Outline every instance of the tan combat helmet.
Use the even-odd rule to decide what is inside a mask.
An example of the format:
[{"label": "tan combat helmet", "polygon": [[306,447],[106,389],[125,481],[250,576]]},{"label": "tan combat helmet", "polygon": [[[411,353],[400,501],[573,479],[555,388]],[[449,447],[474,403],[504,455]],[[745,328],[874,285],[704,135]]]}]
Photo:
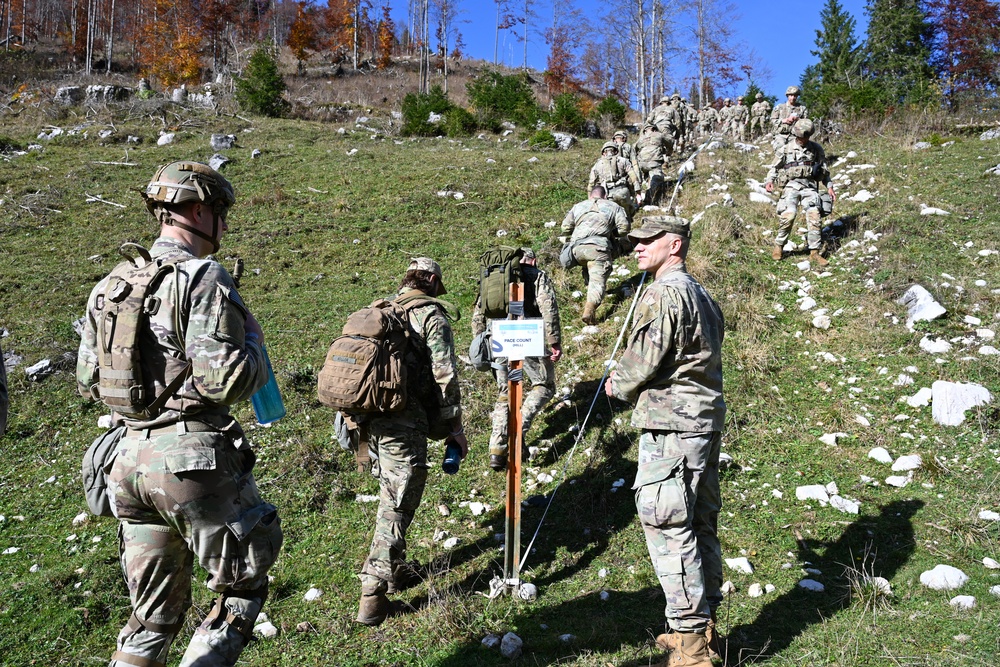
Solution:
[{"label": "tan combat helmet", "polygon": [[[160,223],[179,227],[213,243],[214,252],[218,251],[218,228],[220,219],[235,201],[234,189],[227,179],[206,164],[192,161],[178,161],[160,167],[142,193],[147,209]],[[169,214],[169,207],[185,203],[203,203],[213,210],[213,233],[211,237],[199,230],[176,220]]]},{"label": "tan combat helmet", "polygon": [[796,121],[792,127],[792,134],[797,137],[809,138],[814,132],[815,127],[812,120],[805,118]]},{"label": "tan combat helmet", "polygon": [[604,143],[601,150],[601,154],[603,155],[605,151],[609,149],[609,148],[614,150],[616,155],[619,151],[618,145],[613,141],[609,141]]},{"label": "tan combat helmet", "polygon": [[758,100],[762,100],[763,98],[763,96],[761,92],[757,92],[755,96],[755,99]]},{"label": "tan combat helmet", "polygon": [[623,130],[619,130],[614,133],[613,138],[613,139],[616,138],[621,137],[625,140],[627,140],[628,136],[628,135],[627,131]]},{"label": "tan combat helmet", "polygon": [[731,99],[727,97],[727,98],[724,99],[724,104],[731,104]]},{"label": "tan combat helmet", "polygon": [[787,88],[785,92],[785,96],[794,95],[800,95],[801,92],[799,86],[792,85]]}]

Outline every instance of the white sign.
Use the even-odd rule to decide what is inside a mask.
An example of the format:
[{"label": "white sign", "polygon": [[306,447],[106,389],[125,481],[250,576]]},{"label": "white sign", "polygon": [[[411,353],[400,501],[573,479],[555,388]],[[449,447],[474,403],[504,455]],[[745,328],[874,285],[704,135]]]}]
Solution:
[{"label": "white sign", "polygon": [[522,360],[529,357],[542,357],[545,353],[544,321],[540,318],[516,320],[492,320],[492,332],[491,347],[494,358],[504,357],[511,360]]}]

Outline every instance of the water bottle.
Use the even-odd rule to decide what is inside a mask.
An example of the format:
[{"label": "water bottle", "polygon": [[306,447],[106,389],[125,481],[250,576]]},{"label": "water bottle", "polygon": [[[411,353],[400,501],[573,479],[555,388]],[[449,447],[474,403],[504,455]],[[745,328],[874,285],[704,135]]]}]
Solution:
[{"label": "water bottle", "polygon": [[268,374],[268,379],[265,385],[250,398],[258,423],[262,425],[270,424],[284,417],[286,412],[267,351],[266,346],[261,345]]},{"label": "water bottle", "polygon": [[459,470],[462,457],[462,452],[461,447],[455,440],[449,440],[446,446],[444,458],[442,464],[442,468],[445,473],[451,475],[456,474]]}]

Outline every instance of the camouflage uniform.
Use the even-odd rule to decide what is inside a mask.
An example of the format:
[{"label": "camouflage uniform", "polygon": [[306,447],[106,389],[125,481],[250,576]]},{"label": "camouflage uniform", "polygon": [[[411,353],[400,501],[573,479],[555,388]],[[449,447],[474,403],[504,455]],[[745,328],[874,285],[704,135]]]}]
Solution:
[{"label": "camouflage uniform", "polygon": [[688,103],[685,101],[685,143],[689,145],[694,144],[694,135],[699,122],[699,115],[698,111],[693,105]]},{"label": "camouflage uniform", "polygon": [[[521,271],[525,294],[524,301],[525,317],[540,318],[544,320],[546,347],[544,356],[526,358],[523,363],[524,374],[531,383],[531,390],[525,393],[522,405],[522,434],[528,433],[535,418],[555,394],[555,371],[550,350],[552,346],[561,346],[561,328],[555,289],[547,273],[529,264],[521,264]],[[489,444],[489,455],[506,457],[508,452],[508,421],[509,417],[508,366],[506,358],[497,358],[494,374],[499,392],[492,416],[492,429]],[[474,336],[491,329],[492,321],[486,318],[477,299],[472,319],[472,332]]]},{"label": "camouflage uniform", "polygon": [[746,134],[749,111],[740,98],[737,102],[737,105],[732,107],[731,136],[735,139],[742,141],[746,141]]},{"label": "camouflage uniform", "polygon": [[0,349],[0,437],[6,432],[8,416],[9,404],[9,396],[7,386],[6,370],[3,355],[2,349]]},{"label": "camouflage uniform", "polygon": [[[432,420],[446,422],[461,419],[461,398],[452,329],[441,306],[431,303],[409,308],[410,340],[406,357],[408,401],[406,407],[398,413],[381,413],[374,415],[366,422],[370,448],[377,454],[380,497],[374,534],[369,554],[362,568],[360,576],[363,595],[384,594],[393,578],[393,571],[405,562],[406,533],[420,504],[427,479],[427,442]],[[397,301],[424,296],[422,292],[408,288],[401,288]],[[428,396],[426,402],[415,399]]]},{"label": "camouflage uniform", "polygon": [[722,361],[723,319],[719,307],[700,284],[690,275],[682,262],[656,279],[640,298],[628,346],[611,379],[615,397],[635,403],[631,424],[641,430],[636,480],[633,486],[637,508],[654,568],[666,597],[666,622],[674,632],[705,633],[712,611],[721,603],[723,575],[720,543],[717,536],[717,519],[721,506],[718,471],[721,435],[726,409],[722,394]]},{"label": "camouflage uniform", "polygon": [[663,165],[666,158],[666,139],[655,127],[647,126],[643,131],[641,137],[636,143],[637,160],[640,176],[646,189],[645,204],[658,205],[664,183]]},{"label": "camouflage uniform", "polygon": [[775,135],[774,147],[776,151],[782,145],[789,142],[793,139],[791,123],[786,123],[783,121],[793,115],[799,118],[807,118],[807,110],[805,106],[801,105],[793,105],[787,102],[776,105],[771,114],[771,128]]},{"label": "camouflage uniform", "polygon": [[[128,428],[107,480],[112,509],[118,519],[121,561],[134,612],[118,639],[118,649],[110,665],[162,665],[190,604],[192,568],[195,561],[208,572],[207,587],[220,595],[211,613],[195,632],[180,664],[210,667],[233,665],[251,636],[253,624],[267,595],[268,573],[283,542],[276,507],[261,500],[252,472],[256,458],[238,423],[229,415],[229,406],[249,398],[267,381],[268,374],[258,337],[245,334],[246,309],[228,272],[214,260],[197,258],[183,242],[162,236],[151,246],[150,255],[181,257],[175,272],[168,274],[154,292],[161,302],[140,336],[140,365],[148,394],[158,396],[191,362],[191,373],[155,416],[147,421],[124,420]],[[89,399],[99,378],[97,327],[110,281],[105,277],[94,289],[89,298],[77,366],[78,390]]]},{"label": "camouflage uniform", "polygon": [[623,208],[630,221],[636,209],[635,194],[640,191],[641,185],[635,169],[629,161],[619,156],[606,157],[602,156],[594,165],[591,170],[587,188],[588,193],[597,185],[602,185],[605,189],[607,198],[613,201]]},{"label": "camouflage uniform", "polygon": [[778,148],[774,162],[770,166],[766,181],[782,188],[777,207],[780,222],[774,244],[782,248],[788,240],[798,208],[805,210],[808,247],[812,250],[819,250],[821,241],[820,184],[827,186],[831,179],[825,160],[824,150],[818,143],[811,141],[801,147],[794,139]]},{"label": "camouflage uniform", "polygon": [[727,97],[723,106],[718,111],[719,121],[721,126],[720,131],[725,135],[732,135],[733,108],[731,102]]},{"label": "camouflage uniform", "polygon": [[767,126],[768,120],[771,110],[771,106],[765,99],[761,99],[752,105],[750,113],[751,117],[750,124],[750,136],[752,137],[765,134],[768,130]]},{"label": "camouflage uniform", "polygon": [[707,106],[698,114],[698,123],[699,129],[703,136],[711,135],[720,119],[718,113],[712,106]]},{"label": "camouflage uniform", "polygon": [[650,113],[646,119],[646,124],[657,126],[663,134],[667,141],[667,156],[672,155],[675,147],[676,140],[681,124],[681,120],[676,109],[670,102],[669,98],[663,97],[660,102]]},{"label": "camouflage uniform", "polygon": [[607,279],[612,272],[612,260],[617,254],[617,239],[628,234],[631,226],[623,208],[614,202],[606,199],[591,199],[583,201],[572,207],[563,220],[561,227],[563,234],[571,234],[570,241],[573,245],[573,255],[576,261],[583,266],[584,278],[588,281],[587,302],[600,306],[604,297]]},{"label": "camouflage uniform", "polygon": [[638,172],[638,166],[636,160],[635,151],[633,145],[628,143],[627,141],[621,143],[615,142],[618,146],[618,156],[624,159]]},{"label": "camouflage uniform", "polygon": [[675,144],[679,150],[683,150],[685,146],[685,137],[687,132],[686,119],[687,115],[679,97],[675,95],[672,99],[670,105],[673,110],[676,119],[675,140]]}]

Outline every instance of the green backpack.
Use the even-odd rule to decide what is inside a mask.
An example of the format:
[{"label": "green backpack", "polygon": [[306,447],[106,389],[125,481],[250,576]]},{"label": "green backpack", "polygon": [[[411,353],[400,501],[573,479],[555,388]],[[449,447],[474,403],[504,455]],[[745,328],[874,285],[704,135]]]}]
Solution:
[{"label": "green backpack", "polygon": [[519,248],[502,246],[484,252],[480,258],[480,288],[479,295],[481,307],[485,317],[492,319],[506,318],[508,314],[510,287],[511,283],[520,282],[520,263],[524,252]]}]

